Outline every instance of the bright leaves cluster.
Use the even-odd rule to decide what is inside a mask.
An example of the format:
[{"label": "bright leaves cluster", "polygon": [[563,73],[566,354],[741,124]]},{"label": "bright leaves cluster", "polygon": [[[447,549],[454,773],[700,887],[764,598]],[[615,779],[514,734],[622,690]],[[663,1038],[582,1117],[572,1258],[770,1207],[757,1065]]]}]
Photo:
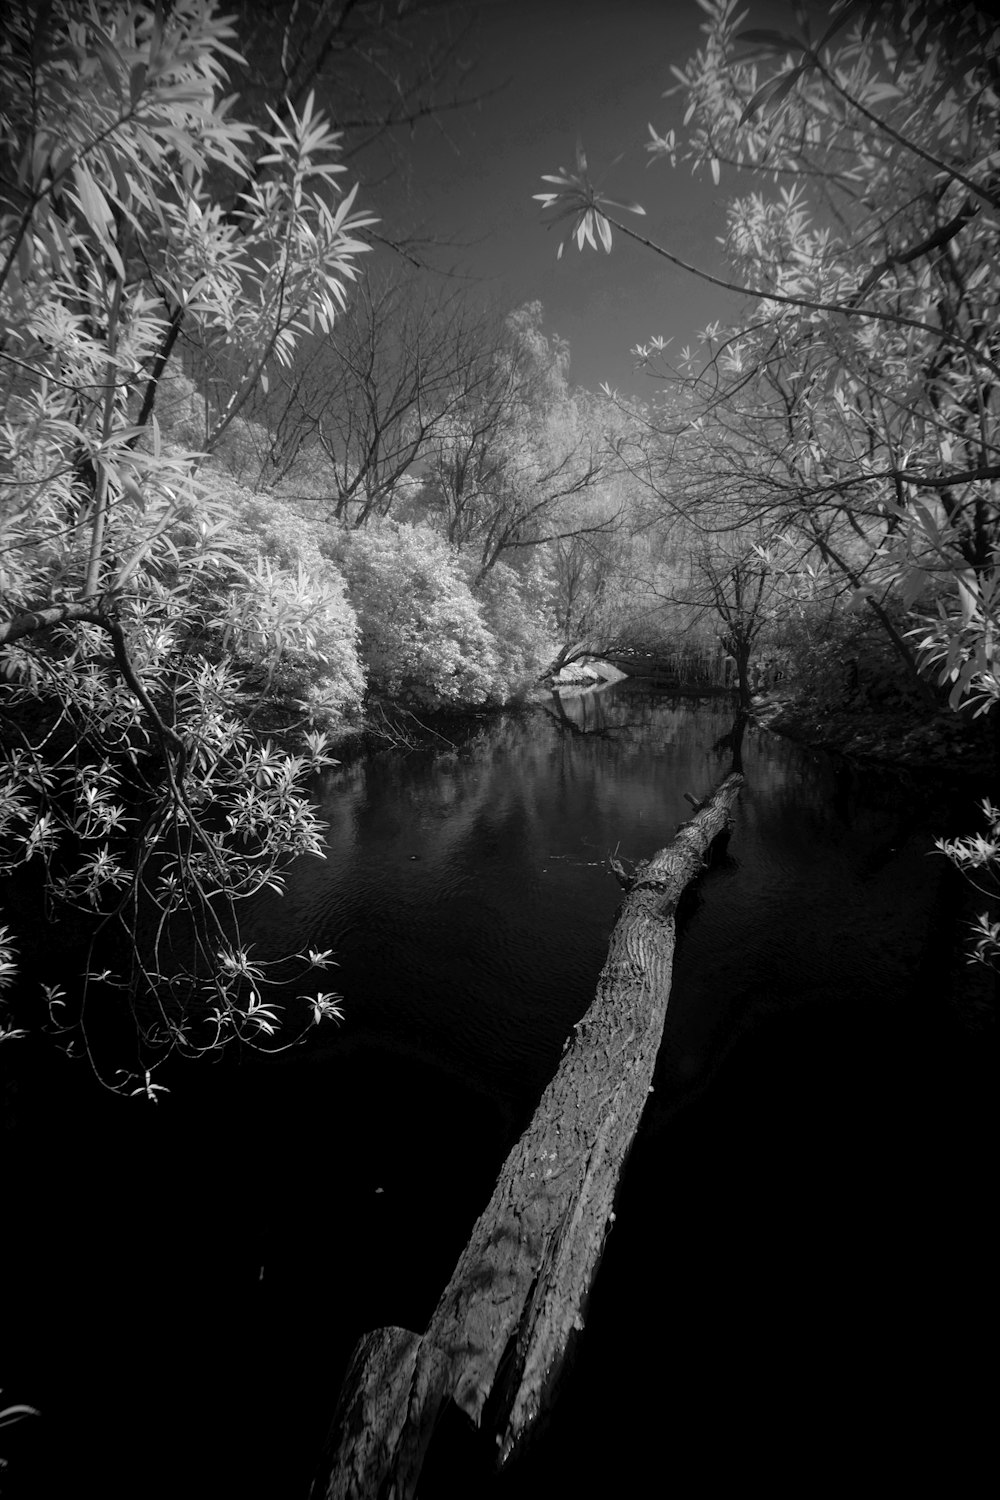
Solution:
[{"label": "bright leaves cluster", "polygon": [[[620,210],[644,216],[645,210],[637,203],[625,204],[603,196],[596,191],[589,175],[586,157],[582,146],[577,144],[574,172],[561,167],[557,174],[543,174],[542,180],[552,184],[556,190],[532,195],[546,209],[555,209],[555,219],[572,219],[572,235],[580,251],[587,245],[596,250],[598,239],[606,253],[610,253],[613,241],[612,229],[605,210]],[[561,258],[566,244],[564,240],[558,247],[557,258]]]},{"label": "bright leaves cluster", "polygon": [[[9,8],[0,50],[0,312],[6,335],[0,358],[0,643],[6,730],[0,779],[0,832],[5,872],[42,867],[47,897],[91,913],[92,957],[79,995],[47,986],[50,1009],[75,1046],[88,1048],[87,1000],[97,984],[127,991],[138,1027],[141,1061],[170,1050],[213,1051],[232,1037],[270,1037],[274,1013],[262,999],[265,971],[249,964],[239,935],[238,902],[264,888],[278,888],[288,858],[322,852],[322,831],[306,793],[307,778],[330,762],[322,736],[296,756],[260,743],[250,721],[276,660],[325,663],[315,620],[337,610],[335,597],[282,594],[273,573],[248,574],[228,497],[204,461],[272,363],[287,364],[303,332],[329,328],[345,301],[370,220],[343,189],[339,142],[313,105],[274,112],[264,133],[237,118],[225,93],[236,37],[210,0],[176,0],[168,7],[129,0],[58,0],[41,8],[25,1]],[[221,407],[210,409],[199,451],[185,451],[164,437],[155,414],[158,386],[181,351],[202,363],[224,360],[241,373]],[[335,1013],[335,997],[323,992],[307,1002],[309,1021]],[[230,662],[220,649],[220,619],[240,637]],[[4,935],[4,978],[9,979],[17,935]]]}]

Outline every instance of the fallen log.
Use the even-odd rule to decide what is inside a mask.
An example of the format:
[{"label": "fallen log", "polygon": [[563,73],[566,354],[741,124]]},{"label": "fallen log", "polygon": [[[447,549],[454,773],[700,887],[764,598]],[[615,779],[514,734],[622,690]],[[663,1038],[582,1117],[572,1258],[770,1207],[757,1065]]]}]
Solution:
[{"label": "fallen log", "polygon": [[543,1407],[575,1331],[582,1329],[585,1304],[611,1223],[617,1182],[649,1092],[670,990],[675,933],[674,914],[680,895],[704,865],[710,844],[729,827],[743,777],[735,773],[728,776],[665,847],[629,874],[614,867],[628,893],[619,911],[593,1003],[576,1027],[530,1124],[507,1158],[489,1203],[479,1218],[423,1336],[394,1327],[367,1334],[354,1351],[334,1419],[328,1460],[312,1489],[312,1500],[413,1500],[435,1425],[449,1401],[461,1408],[476,1426],[492,1427],[501,1465],[517,1449]]}]

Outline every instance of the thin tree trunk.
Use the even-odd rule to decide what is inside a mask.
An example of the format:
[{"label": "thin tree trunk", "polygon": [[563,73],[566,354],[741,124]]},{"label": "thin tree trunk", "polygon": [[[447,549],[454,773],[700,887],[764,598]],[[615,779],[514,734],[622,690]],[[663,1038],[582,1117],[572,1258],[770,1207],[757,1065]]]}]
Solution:
[{"label": "thin tree trunk", "polygon": [[412,1500],[438,1418],[450,1401],[492,1432],[500,1465],[516,1450],[547,1401],[573,1335],[583,1327],[583,1312],[611,1222],[618,1179],[648,1095],[666,1013],[672,974],[676,905],[684,889],[705,865],[709,845],[729,827],[743,777],[734,772],[723,781],[667,845],[628,877],[616,870],[628,892],[617,917],[595,999],[567,1042],[562,1060],[525,1133],[510,1154],[423,1336],[397,1328],[378,1329],[358,1344],[342,1389],[325,1466],[312,1489],[312,1500]]},{"label": "thin tree trunk", "polygon": [[746,643],[739,646],[734,653],[737,671],[737,681],[739,710],[743,714],[749,714],[752,709],[752,691],[750,679],[750,645]]}]

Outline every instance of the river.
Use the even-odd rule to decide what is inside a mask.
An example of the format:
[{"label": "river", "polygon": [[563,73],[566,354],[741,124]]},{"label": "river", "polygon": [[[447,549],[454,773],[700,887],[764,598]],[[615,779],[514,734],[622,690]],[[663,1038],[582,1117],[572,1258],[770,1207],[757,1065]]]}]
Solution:
[{"label": "river", "polygon": [[[377,754],[330,772],[316,792],[329,825],[328,859],[298,864],[283,897],[252,912],[258,949],[333,947],[346,1020],[281,1058],[175,1072],[172,1093],[154,1108],[99,1093],[80,1069],[38,1060],[9,1078],[7,1294],[14,1357],[3,1373],[4,1400],[34,1400],[44,1414],[18,1429],[4,1496],[255,1496],[302,1500],[348,1355],[360,1333],[385,1323],[422,1329],[502,1163],[557,1065],[564,1037],[590,1003],[620,896],[607,859],[649,856],[728,768],[726,703],[680,702],[623,685],[495,719],[431,749]],[[940,1464],[951,1493],[963,1493],[987,1407],[975,1353],[988,1297],[986,1224],[992,1166],[988,1012],[961,959],[966,889],[932,842],[969,818],[970,794],[849,769],[753,727],[743,743],[745,782],[728,851],[685,903],[663,1048],[583,1333],[543,1436],[496,1484],[456,1418],[447,1460],[432,1453],[423,1496],[693,1495],[752,1482],[798,1496],[834,1483],[896,1489]]]}]

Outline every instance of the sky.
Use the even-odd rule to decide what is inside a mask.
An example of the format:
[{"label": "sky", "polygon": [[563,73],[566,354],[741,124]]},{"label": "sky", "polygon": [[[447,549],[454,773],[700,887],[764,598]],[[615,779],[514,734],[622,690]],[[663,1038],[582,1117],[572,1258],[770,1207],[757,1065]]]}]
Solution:
[{"label": "sky", "polygon": [[[592,176],[615,198],[642,203],[648,217],[633,219],[636,227],[683,257],[718,273],[722,267],[717,239],[725,229],[725,204],[736,183],[692,176],[690,165],[652,162],[644,148],[650,121],[660,130],[682,129],[683,101],[662,96],[674,84],[669,65],[681,65],[700,44],[704,14],[695,0],[495,0],[480,10],[471,41],[478,58],[471,85],[494,92],[473,108],[418,126],[410,143],[412,212],[436,238],[455,242],[436,254],[503,307],[541,301],[548,330],[570,341],[572,381],[594,391],[606,382],[626,395],[649,396],[656,386],[638,370],[630,349],[656,335],[671,339],[678,352],[710,321],[735,316],[740,300],[670,266],[655,254],[617,236],[611,255],[567,246],[561,261],[555,256],[566,225],[551,228],[532,194],[546,190],[541,175],[572,166],[578,138],[585,148]],[[753,24],[793,26],[788,7],[779,0],[749,0]]]}]

